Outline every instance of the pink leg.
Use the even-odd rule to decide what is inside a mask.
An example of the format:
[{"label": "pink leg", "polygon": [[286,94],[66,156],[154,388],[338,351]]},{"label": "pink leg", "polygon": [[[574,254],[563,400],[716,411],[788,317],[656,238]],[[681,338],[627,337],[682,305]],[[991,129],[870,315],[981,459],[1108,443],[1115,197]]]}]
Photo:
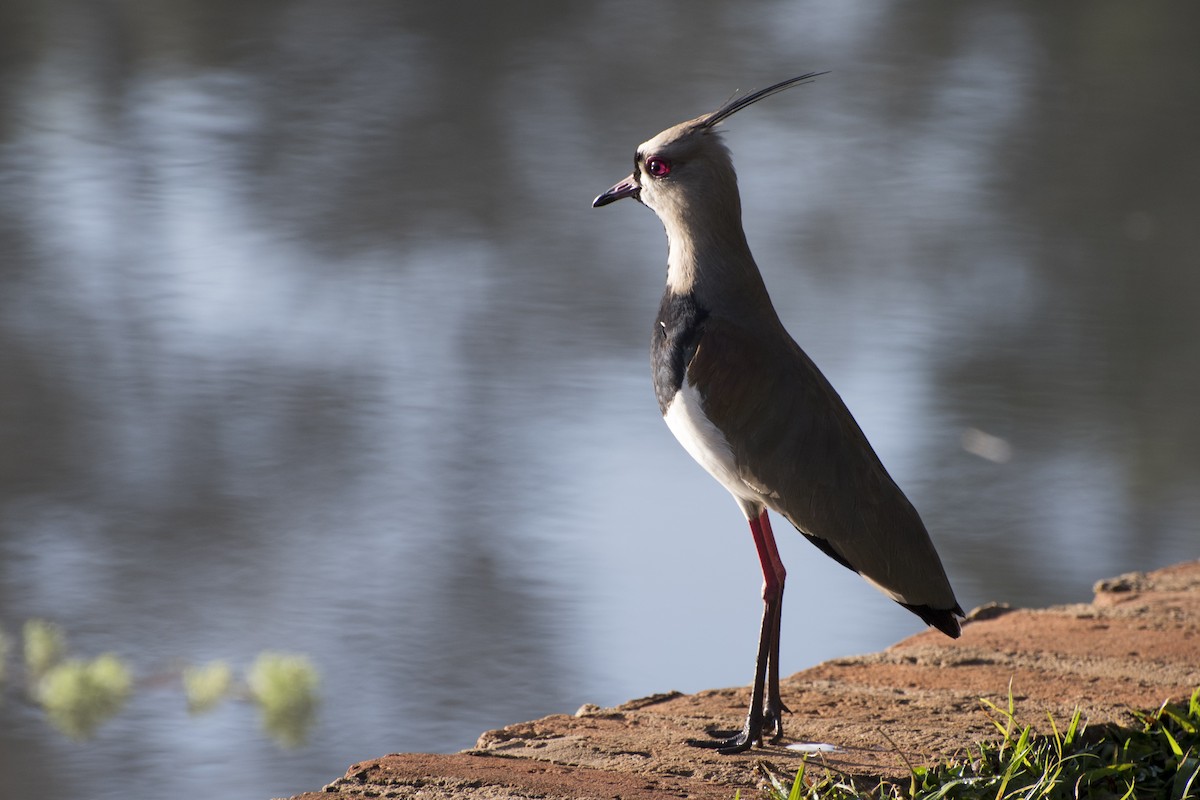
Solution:
[{"label": "pink leg", "polygon": [[769,521],[768,511],[764,509],[756,519],[750,521],[751,531],[758,553],[764,576],[763,593],[764,601],[776,598],[782,594],[786,576],[786,570],[781,560]]},{"label": "pink leg", "polygon": [[767,515],[764,509],[759,515],[749,521],[764,577],[763,591],[764,611],[751,702],[743,729],[735,735],[713,741],[689,741],[696,746],[717,748],[721,753],[733,753],[745,751],[755,744],[761,744],[764,734],[771,734],[773,743],[783,736],[782,713],[787,710],[781,701],[779,685],[779,642],[782,599],[786,573],[779,555]]},{"label": "pink leg", "polygon": [[786,571],[778,551],[769,520],[768,511],[764,509],[756,520],[751,520],[751,528],[758,552],[764,576],[763,599],[771,616],[770,625],[768,663],[763,714],[764,733],[773,733],[773,741],[778,741],[783,735],[782,713],[788,710],[782,701],[779,685],[779,651],[780,647],[782,602],[786,576]]}]

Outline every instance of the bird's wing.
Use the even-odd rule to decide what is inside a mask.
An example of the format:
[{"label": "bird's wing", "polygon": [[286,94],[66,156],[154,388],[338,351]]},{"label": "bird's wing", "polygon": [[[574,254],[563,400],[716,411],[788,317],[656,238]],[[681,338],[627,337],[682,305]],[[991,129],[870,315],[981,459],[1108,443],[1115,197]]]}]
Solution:
[{"label": "bird's wing", "polygon": [[945,612],[959,609],[937,553],[916,510],[892,480],[838,394],[813,363],[780,326],[766,332],[750,330],[726,319],[710,319],[686,372],[690,383],[704,387],[704,412],[730,443],[742,479],[762,497],[764,503],[782,514],[822,550],[922,616],[922,607]]}]

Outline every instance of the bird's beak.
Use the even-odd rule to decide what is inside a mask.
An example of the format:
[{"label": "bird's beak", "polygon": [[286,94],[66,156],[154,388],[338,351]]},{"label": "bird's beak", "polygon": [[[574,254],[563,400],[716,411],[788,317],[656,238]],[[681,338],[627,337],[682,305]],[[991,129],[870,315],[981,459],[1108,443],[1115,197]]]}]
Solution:
[{"label": "bird's beak", "polygon": [[593,207],[600,207],[626,197],[632,197],[639,199],[640,188],[635,180],[635,176],[632,174],[616,184],[606,191],[595,198],[592,204]]}]

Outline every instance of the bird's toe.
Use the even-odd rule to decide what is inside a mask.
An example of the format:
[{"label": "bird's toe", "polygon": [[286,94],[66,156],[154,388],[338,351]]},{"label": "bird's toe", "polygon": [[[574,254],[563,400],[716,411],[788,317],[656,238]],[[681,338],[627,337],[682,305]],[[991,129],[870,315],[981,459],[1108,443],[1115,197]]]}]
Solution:
[{"label": "bird's toe", "polygon": [[686,742],[690,746],[707,749],[713,749],[722,754],[734,754],[747,751],[756,744],[762,745],[763,725],[761,721],[748,721],[740,731],[709,731],[710,739],[691,739]]}]

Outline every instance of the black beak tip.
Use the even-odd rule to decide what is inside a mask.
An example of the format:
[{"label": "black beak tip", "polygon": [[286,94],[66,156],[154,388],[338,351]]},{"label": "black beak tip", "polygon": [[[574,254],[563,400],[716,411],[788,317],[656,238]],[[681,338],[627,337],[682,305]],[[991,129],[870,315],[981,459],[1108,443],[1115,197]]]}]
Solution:
[{"label": "black beak tip", "polygon": [[640,188],[634,179],[633,175],[621,181],[603,193],[599,195],[593,200],[592,207],[597,208],[627,197],[633,197],[638,200]]}]

